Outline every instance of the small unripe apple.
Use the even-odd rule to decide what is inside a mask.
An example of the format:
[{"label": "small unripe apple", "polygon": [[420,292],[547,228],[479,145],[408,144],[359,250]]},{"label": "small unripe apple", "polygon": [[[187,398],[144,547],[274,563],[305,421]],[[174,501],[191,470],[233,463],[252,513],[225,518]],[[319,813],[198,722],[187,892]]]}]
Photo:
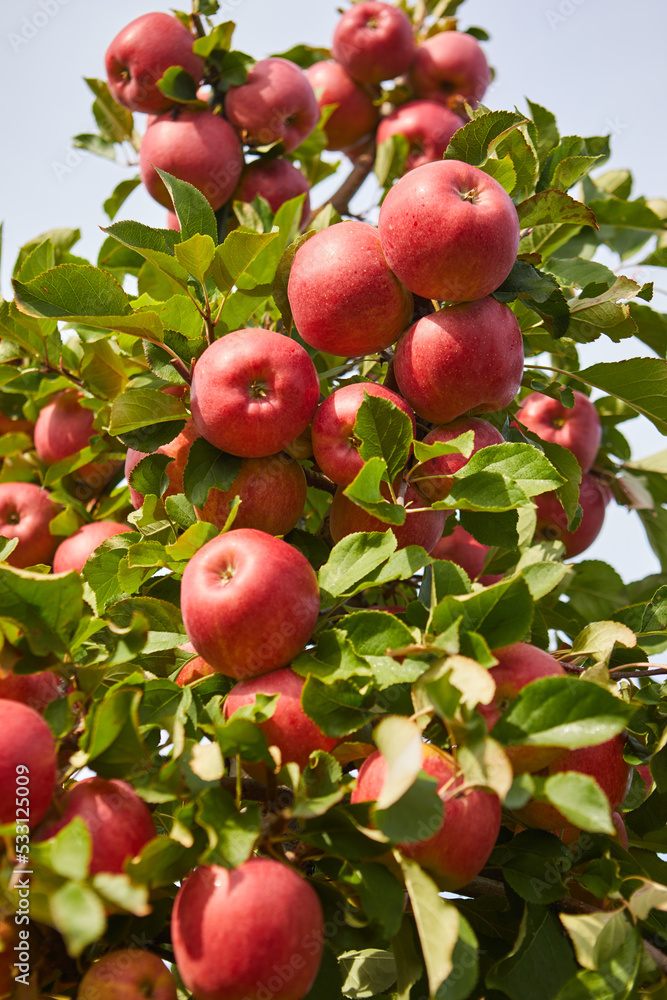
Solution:
[{"label": "small unripe apple", "polygon": [[430,431],[423,439],[424,444],[446,443],[469,431],[473,432],[473,450],[468,458],[461,454],[454,453],[429,459],[420,466],[411,480],[426,497],[432,501],[441,500],[448,496],[454,483],[453,475],[465,466],[472,456],[482,448],[492,445],[505,443],[502,434],[489,422],[479,418],[469,417],[456,420],[448,424],[439,426]]},{"label": "small unripe apple", "polygon": [[151,12],[138,17],[123,28],[116,36],[107,49],[105,60],[109,88],[114,99],[120,104],[133,111],[148,113],[157,113],[165,111],[175,103],[158,89],[157,83],[171,66],[179,66],[191,75],[197,83],[203,75],[203,60],[193,52],[194,38],[183,24],[175,17],[163,12]]},{"label": "small unripe apple", "polygon": [[103,541],[113,536],[135,530],[132,526],[114,521],[96,521],[81,526],[76,532],[61,543],[56,550],[53,561],[53,573],[60,573],[72,570],[81,572],[87,560]]},{"label": "small unripe apple", "polygon": [[354,80],[362,83],[375,84],[400,76],[408,70],[414,60],[416,48],[410,20],[404,11],[390,4],[371,0],[362,0],[343,14],[338,21],[333,35],[332,50],[333,59],[340,63]]},{"label": "small unripe apple", "polygon": [[387,262],[400,280],[414,293],[426,298],[454,302],[470,302],[481,299],[495,291],[507,278],[516,260],[520,231],[517,211],[509,195],[497,181],[478,168],[457,160],[450,159],[422,165],[405,174],[389,191],[382,205],[378,224],[380,239]]},{"label": "small unripe apple", "polygon": [[344,221],[322,230],[302,245],[295,254],[288,283],[288,296],[295,324],[304,342],[319,350],[336,355],[350,357],[375,353],[393,344],[410,321],[413,310],[413,297],[391,271],[384,256],[377,229],[372,225],[357,221]]},{"label": "small unripe apple", "polygon": [[403,135],[408,140],[409,150],[405,168],[406,172],[427,163],[441,160],[452,137],[464,124],[463,119],[448,107],[434,101],[421,100],[406,103],[381,120],[376,135],[378,146],[394,135]]},{"label": "small unripe apple", "polygon": [[474,107],[482,98],[489,84],[491,74],[483,50],[475,38],[471,34],[455,31],[445,31],[434,35],[418,45],[409,76],[409,80],[417,96],[445,103],[454,95],[459,95]]},{"label": "small unripe apple", "polygon": [[572,532],[567,529],[567,517],[555,492],[548,492],[535,497],[537,521],[536,540],[560,541],[565,545],[565,558],[572,558],[582,553],[595,541],[603,526],[606,509],[612,495],[606,483],[589,473],[583,473],[580,488],[579,500],[583,513],[579,527]]},{"label": "small unripe apple", "polygon": [[[416,488],[408,484],[404,499],[407,512],[406,519],[402,525],[391,525],[381,520],[358,506],[344,494],[343,489],[339,487],[334,495],[330,508],[330,533],[336,543],[346,536],[358,532],[383,532],[391,530],[396,537],[398,549],[413,545],[419,545],[430,553],[435,547],[442,535],[447,514],[445,510],[432,510]],[[383,483],[380,490],[384,498],[389,500],[390,496],[387,484]]]},{"label": "small unripe apple", "polygon": [[227,719],[241,706],[255,704],[257,694],[279,695],[273,715],[259,726],[270,746],[277,746],[280,751],[282,763],[296,762],[302,771],[308,766],[310,754],[316,750],[331,751],[340,741],[324,734],[312,719],[304,712],[301,702],[301,697],[305,681],[288,666],[252,679],[241,681],[232,688],[224,701],[224,714]]},{"label": "small unripe apple", "polygon": [[222,451],[242,457],[263,457],[277,454],[309,425],[319,399],[319,378],[311,358],[301,345],[282,334],[257,328],[247,328],[230,333],[214,342],[205,350],[196,363],[191,388],[191,409],[196,428],[203,437]]},{"label": "small unripe apple", "polygon": [[81,981],[77,995],[77,1000],[177,1000],[177,990],[175,981],[171,973],[159,956],[149,951],[139,948],[128,948],[107,953],[89,968]]},{"label": "small unripe apple", "polygon": [[569,449],[575,456],[583,472],[587,472],[593,464],[600,446],[602,431],[601,423],[596,407],[585,394],[577,390],[573,390],[574,406],[568,409],[559,401],[534,391],[523,400],[516,416],[516,420],[545,441],[557,443]]},{"label": "small unripe apple", "polygon": [[316,574],[305,557],[288,543],[258,530],[241,528],[219,536],[205,544],[188,562],[181,582],[181,610],[187,634],[195,649],[216,671],[238,679],[259,675],[286,665],[301,651],[310,637],[319,613],[319,589]]},{"label": "small unripe apple", "polygon": [[310,989],[319,969],[324,941],[324,923],[321,903],[312,885],[286,864],[267,857],[253,857],[232,871],[216,865],[198,867],[183,883],[176,896],[171,919],[171,935],[177,967],[187,989],[199,1000],[265,1000],[268,993],[273,1000],[301,1000]]},{"label": "small unripe apple", "polygon": [[218,209],[229,199],[237,185],[243,166],[242,150],[237,135],[229,123],[218,115],[206,110],[191,110],[180,108],[175,112],[162,115],[149,125],[142,139],[139,156],[141,179],[152,198],[169,210],[173,206],[168,190],[154,168],[159,168],[196,187],[206,198],[214,211]]},{"label": "small unripe apple", "polygon": [[97,777],[89,777],[74,783],[62,798],[62,817],[43,831],[40,839],[50,839],[77,816],[83,820],[90,834],[92,849],[89,871],[91,875],[100,872],[121,873],[127,860],[137,855],[145,845],[156,836],[155,824],[149,809],[129,784],[118,779],[107,780]]},{"label": "small unripe apple", "polygon": [[24,482],[0,482],[0,535],[8,539],[18,538],[18,544],[5,561],[16,568],[24,568],[42,563],[50,563],[57,544],[57,538],[51,535],[49,529],[50,522],[61,509],[52,499],[48,491],[32,483]]},{"label": "small unripe apple", "polygon": [[348,384],[336,390],[319,405],[312,422],[312,440],[314,457],[321,471],[338,485],[345,486],[352,482],[362,467],[363,461],[354,437],[354,426],[358,411],[364,400],[365,395],[387,399],[410,417],[415,433],[415,420],[413,411],[404,399],[382,385],[372,382]]},{"label": "small unripe apple", "polygon": [[303,142],[314,129],[319,119],[319,108],[313,89],[304,71],[292,61],[281,57],[270,57],[256,63],[248,73],[245,83],[230,87],[225,97],[225,113],[228,120],[241,137],[243,142],[251,146],[265,146],[281,141],[286,152],[293,150]]},{"label": "small unripe apple", "polygon": [[241,502],[231,529],[254,528],[272,535],[285,535],[294,527],[302,516],[307,494],[307,484],[303,468],[290,456],[282,452],[276,455],[258,458],[243,458],[239,472],[231,487],[225,491],[215,488],[211,490],[203,507],[195,509],[199,518],[223,529],[231,510],[231,503],[238,495]]},{"label": "small unripe apple", "polygon": [[462,415],[496,411],[509,405],[520,388],[524,361],[523,340],[517,319],[512,310],[491,296],[477,301],[448,307],[421,318],[401,337],[396,347],[394,359],[394,373],[401,393],[419,416],[435,424],[449,423]]},{"label": "small unripe apple", "polygon": [[[483,868],[495,844],[500,829],[501,811],[500,802],[497,796],[478,787],[473,787],[463,791],[464,779],[453,757],[431,744],[423,744],[422,770],[438,780],[437,793],[445,805],[444,817],[436,816],[431,823],[425,823],[424,838],[418,841],[398,845],[405,854],[416,861],[433,875],[442,889],[455,891],[471,881]],[[378,799],[387,774],[387,760],[377,751],[366,759],[359,771],[356,788],[350,797],[353,803]]]},{"label": "small unripe apple", "polygon": [[326,121],[324,128],[327,139],[327,149],[333,151],[346,149],[354,146],[374,131],[379,121],[379,109],[374,102],[375,93],[369,88],[356,83],[339,63],[334,61],[323,61],[314,64],[306,69],[305,73],[316,95],[320,111],[331,104],[336,106]]},{"label": "small unripe apple", "polygon": [[56,779],[56,746],[52,731],[40,714],[29,706],[20,702],[0,698],[0,825],[20,822],[32,828],[38,824],[44,816],[54,794]]}]

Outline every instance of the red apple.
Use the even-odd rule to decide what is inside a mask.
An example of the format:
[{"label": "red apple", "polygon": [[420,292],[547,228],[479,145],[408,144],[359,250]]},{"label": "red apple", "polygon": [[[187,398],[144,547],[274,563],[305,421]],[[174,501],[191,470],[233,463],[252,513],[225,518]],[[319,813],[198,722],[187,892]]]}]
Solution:
[{"label": "red apple", "polygon": [[71,570],[81,572],[87,560],[103,541],[118,534],[135,530],[132,526],[114,521],[97,521],[83,525],[72,535],[60,544],[56,550],[53,561],[53,573],[60,573]]},{"label": "red apple", "polygon": [[301,218],[302,223],[307,219],[310,213],[309,183],[303,174],[289,160],[280,157],[270,160],[258,160],[249,164],[244,168],[239,185],[233,195],[234,200],[251,203],[258,195],[268,202],[271,211],[275,214],[284,203],[302,194],[306,196],[304,202]]},{"label": "red apple", "polygon": [[573,390],[575,401],[574,406],[568,410],[559,400],[553,399],[538,392],[533,392],[523,400],[517,413],[516,421],[546,441],[559,444],[569,449],[575,456],[583,472],[587,472],[593,464],[601,443],[602,431],[600,420],[596,407],[585,394],[577,390]]},{"label": "red apple", "polygon": [[157,167],[196,187],[207,199],[213,210],[217,210],[229,199],[237,185],[243,166],[243,155],[237,135],[229,123],[218,115],[206,110],[181,109],[158,117],[147,129],[142,139],[139,156],[141,178],[150,195],[168,210],[172,208],[171,196],[155,169]]},{"label": "red apple", "polygon": [[231,503],[237,495],[241,501],[232,528],[255,528],[272,535],[285,535],[294,527],[302,516],[307,493],[307,484],[303,469],[293,458],[282,452],[276,455],[259,458],[244,458],[238,475],[231,487],[225,491],[215,488],[210,491],[204,507],[196,511],[201,520],[208,521],[222,530],[229,516]]},{"label": "red apple", "polygon": [[191,387],[191,411],[197,430],[208,441],[223,451],[243,457],[263,457],[276,454],[297,437],[310,423],[319,399],[319,380],[315,366],[304,348],[296,342],[281,334],[257,328],[248,328],[227,334],[208,347],[197,361]]},{"label": "red apple", "polygon": [[322,230],[302,245],[295,254],[288,283],[288,296],[295,324],[304,342],[319,350],[336,355],[350,357],[375,353],[392,345],[409,322],[413,311],[413,297],[390,270],[383,253],[377,229],[369,224],[356,221],[344,221]]},{"label": "red apple", "polygon": [[49,523],[61,508],[52,501],[48,492],[35,484],[26,482],[0,482],[0,535],[8,539],[18,538],[18,544],[6,561],[11,565],[18,568],[24,568],[42,563],[49,563],[57,545],[57,539],[49,533]]},{"label": "red apple", "polygon": [[257,694],[279,695],[273,716],[259,726],[265,737],[269,746],[277,746],[280,751],[282,763],[296,762],[302,771],[308,766],[310,754],[316,750],[331,751],[341,740],[326,736],[304,711],[301,704],[301,696],[305,681],[288,666],[262,676],[242,681],[235,685],[226,697],[224,704],[224,714],[227,719],[241,706],[255,704]]},{"label": "red apple", "polygon": [[145,845],[156,836],[155,824],[147,806],[130,785],[118,779],[107,780],[97,777],[89,777],[74,783],[64,795],[61,802],[62,814],[59,820],[47,826],[39,839],[50,839],[77,816],[83,820],[90,834],[92,849],[89,871],[91,875],[101,872],[112,873],[122,873],[127,860],[137,855]]},{"label": "red apple", "polygon": [[354,80],[362,83],[375,84],[400,76],[408,70],[414,60],[416,48],[410,20],[404,12],[395,6],[375,0],[364,0],[345,12],[338,21],[333,35],[332,54]]},{"label": "red apple", "polygon": [[431,553],[434,558],[448,560],[455,563],[465,570],[471,580],[477,580],[485,586],[498,582],[504,574],[491,574],[481,575],[489,547],[479,542],[458,523],[452,533],[440,539]]},{"label": "red apple", "polygon": [[[376,532],[393,531],[400,549],[414,544],[421,546],[429,553],[433,550],[442,535],[447,512],[440,510],[432,510],[418,491],[408,484],[405,496],[407,515],[403,525],[391,525],[382,521],[358,506],[345,495],[341,486],[337,489],[330,507],[330,532],[335,543],[347,535],[358,532]],[[381,492],[385,499],[390,499],[388,488],[383,482]]]},{"label": "red apple", "polygon": [[35,709],[21,702],[0,698],[0,825],[17,822],[33,827],[41,821],[53,797],[56,781],[56,749],[54,737],[47,723]]},{"label": "red apple", "polygon": [[[197,655],[186,663],[177,676],[176,682],[180,687],[184,687],[204,677],[213,675],[217,672],[202,657]],[[177,647],[191,653],[196,652],[192,643],[188,642]]]},{"label": "red apple", "polygon": [[352,482],[362,467],[363,463],[354,435],[354,426],[358,411],[366,395],[387,399],[411,418],[414,434],[416,425],[413,411],[404,399],[382,385],[372,382],[348,384],[336,390],[319,405],[312,422],[312,441],[315,460],[322,472],[338,485],[345,486]]},{"label": "red apple", "polygon": [[509,275],[516,258],[519,240],[519,222],[516,209],[509,195],[496,180],[477,168],[457,160],[442,160],[415,168],[401,178],[389,191],[383,203],[379,218],[379,235],[387,262],[402,282],[415,294],[431,299],[461,302],[481,299],[497,289]]},{"label": "red apple", "polygon": [[[501,812],[500,801],[496,795],[476,787],[463,791],[464,780],[453,757],[431,744],[424,744],[422,770],[438,780],[437,793],[445,804],[444,816],[434,817],[433,822],[425,824],[424,838],[419,841],[398,845],[403,852],[429,871],[436,879],[440,887],[448,891],[455,891],[471,881],[483,868],[495,844],[500,828]],[[366,759],[359,771],[356,788],[350,797],[353,803],[376,800],[381,792],[387,773],[387,763],[382,754],[376,752]]]},{"label": "red apple", "polygon": [[[567,771],[573,771],[593,777],[607,797],[612,813],[618,810],[626,795],[632,767],[623,759],[624,737],[619,735],[600,744],[562,752],[555,760],[540,772],[544,777]],[[520,809],[514,810],[514,815],[523,825],[540,829],[555,831],[571,824],[557,809],[548,803],[532,800]]]},{"label": "red apple", "polygon": [[547,541],[561,540],[565,547],[565,558],[572,558],[582,553],[593,543],[602,529],[606,508],[612,495],[606,483],[589,473],[583,473],[580,489],[579,500],[583,513],[579,527],[573,531],[567,531],[567,517],[555,492],[544,493],[535,497],[537,519],[536,540]]},{"label": "red apple", "polygon": [[0,654],[0,699],[21,702],[28,705],[36,711],[41,714],[46,706],[60,695],[60,683],[58,677],[48,669],[32,674],[20,674],[14,673],[14,667],[21,661],[22,653],[5,641]]},{"label": "red apple", "polygon": [[332,61],[324,61],[313,64],[305,70],[305,74],[317,96],[318,105],[320,110],[330,105],[337,105],[326,121],[324,128],[327,138],[327,150],[343,150],[352,147],[374,131],[379,120],[379,108],[374,104],[375,93],[369,88],[357,84],[339,63]]},{"label": "red apple", "polygon": [[417,96],[445,103],[454,95],[460,95],[474,107],[482,98],[489,84],[491,74],[482,48],[472,35],[456,31],[445,31],[428,38],[418,46],[409,76],[409,80]]},{"label": "red apple", "polygon": [[34,434],[35,450],[40,461],[50,465],[76,454],[88,445],[93,431],[94,411],[83,407],[79,401],[83,396],[76,390],[67,389],[59,393],[40,411],[35,425]]},{"label": "red apple", "polygon": [[114,99],[123,106],[133,111],[148,113],[157,113],[167,110],[175,103],[159,91],[157,83],[171,66],[179,66],[191,75],[197,83],[203,75],[203,60],[193,52],[194,37],[178,19],[169,14],[161,12],[151,12],[138,17],[127,25],[117,34],[106,51],[105,63],[109,88]]},{"label": "red apple", "polygon": [[475,302],[446,307],[417,321],[401,338],[396,347],[394,359],[394,372],[400,391],[418,415],[433,423],[448,423],[465,414],[496,411],[505,407],[513,400],[521,385],[524,357],[522,336],[516,317],[509,307],[490,297]]},{"label": "red apple", "polygon": [[[489,733],[526,684],[544,677],[565,675],[565,671],[557,660],[548,653],[531,644],[520,642],[492,651],[499,663],[488,671],[497,687],[492,701],[486,705],[478,705],[477,709],[483,717]],[[506,751],[512,763],[515,773],[534,772],[543,768],[562,754],[562,748],[542,747],[507,747]]]},{"label": "red apple", "polygon": [[177,216],[175,212],[171,210],[167,212],[167,228],[176,231],[180,231],[180,223]]},{"label": "red apple", "polygon": [[267,857],[253,857],[232,871],[216,865],[198,867],[185,881],[176,896],[171,921],[171,934],[177,968],[186,986],[198,1000],[279,1000],[301,1000],[310,989],[319,968],[324,940],[323,912],[317,894],[311,885],[288,865]]},{"label": "red apple", "polygon": [[319,108],[312,88],[303,70],[290,60],[279,57],[273,57],[258,61],[248,74],[244,84],[230,87],[225,98],[225,111],[226,117],[242,138],[243,142],[251,146],[265,146],[281,141],[286,152],[293,150],[303,142],[314,129],[319,119]]},{"label": "red apple", "polygon": [[181,583],[181,610],[187,634],[195,649],[216,671],[238,679],[259,675],[286,665],[303,649],[316,623],[319,610],[319,589],[316,575],[305,557],[286,542],[255,529],[239,529],[219,536],[205,544],[188,562]]},{"label": "red apple", "polygon": [[77,1000],[165,1000],[177,1000],[177,990],[175,981],[171,973],[159,956],[149,951],[136,947],[109,952],[89,967],[81,981],[77,995]]},{"label": "red apple", "polygon": [[[188,420],[183,429],[171,442],[161,446],[156,450],[156,454],[162,454],[174,459],[166,468],[166,474],[169,480],[169,485],[163,497],[174,495],[184,491],[183,476],[192,443],[200,436],[196,428],[193,420]],[[133,469],[147,454],[128,447],[125,465],[125,475],[128,480]],[[145,497],[130,485],[131,500],[133,505],[137,510],[143,503]]]},{"label": "red apple", "polygon": [[453,453],[428,460],[419,467],[411,480],[426,497],[432,501],[441,500],[448,496],[454,484],[453,475],[467,464],[473,454],[485,447],[505,443],[502,434],[489,422],[479,418],[471,417],[456,420],[446,425],[440,425],[429,432],[423,439],[423,444],[446,443],[469,431],[473,432],[473,450],[468,459],[461,454]]},{"label": "red apple", "polygon": [[380,121],[376,135],[378,146],[392,136],[398,134],[405,136],[410,146],[405,168],[406,172],[427,163],[442,160],[443,155],[452,137],[464,123],[463,119],[447,107],[434,101],[419,100],[406,103]]}]

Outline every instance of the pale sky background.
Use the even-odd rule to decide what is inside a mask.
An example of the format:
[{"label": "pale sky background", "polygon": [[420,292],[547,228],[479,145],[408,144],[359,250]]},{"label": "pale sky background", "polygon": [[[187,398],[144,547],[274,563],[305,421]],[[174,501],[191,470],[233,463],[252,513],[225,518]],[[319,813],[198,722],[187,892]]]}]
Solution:
[{"label": "pale sky background", "polygon": [[[3,294],[9,296],[11,268],[20,244],[54,227],[79,227],[84,236],[73,252],[95,258],[103,237],[99,227],[109,223],[101,205],[118,182],[134,171],[72,148],[71,135],[95,130],[90,108],[92,97],[82,77],[104,77],[104,53],[113,36],[130,20],[152,10],[169,10],[152,0],[4,0],[0,5],[0,80],[3,147],[0,171],[0,219],[4,220],[4,245],[0,278]],[[526,96],[555,112],[561,135],[612,135],[612,167],[631,169],[636,180],[632,195],[667,196],[665,127],[664,40],[667,36],[667,5],[658,0],[506,0],[467,0],[459,10],[460,26],[480,25],[492,36],[484,47],[497,78],[483,100],[490,108],[526,110]],[[236,20],[235,46],[259,58],[301,42],[329,46],[338,15],[335,0],[223,0],[216,21]],[[601,535],[580,559],[605,559],[628,581],[659,570],[637,517],[611,504]],[[661,435],[642,418],[620,427],[631,439],[635,458],[643,457],[667,446]],[[117,218],[134,218],[153,225],[164,226],[164,210],[137,188]],[[639,343],[615,345],[601,340],[581,354],[583,364],[651,353]],[[621,271],[667,290],[667,276],[659,269],[637,269],[627,265]],[[667,312],[667,294],[656,297],[654,306]],[[371,203],[361,191],[357,209]]]}]

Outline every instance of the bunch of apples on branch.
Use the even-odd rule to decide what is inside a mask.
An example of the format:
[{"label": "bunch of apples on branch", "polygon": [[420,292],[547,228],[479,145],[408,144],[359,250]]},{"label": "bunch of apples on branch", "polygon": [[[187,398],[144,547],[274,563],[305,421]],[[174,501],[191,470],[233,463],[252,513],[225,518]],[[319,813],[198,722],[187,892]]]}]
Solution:
[{"label": "bunch of apples on branch", "polygon": [[[355,3],[341,14],[329,49],[302,44],[258,61],[232,47],[234,23],[216,19],[217,2],[198,0],[192,13],[148,13],[121,29],[106,51],[107,80],[89,79],[98,132],[76,136],[76,144],[112,159],[129,147],[138,154],[139,176],[123,177],[105,203],[104,238],[95,264],[75,255],[76,230],[47,232],[23,245],[13,271],[14,300],[0,302],[0,827],[0,997],[255,1000],[528,998],[661,997],[667,984],[667,770],[663,652],[667,647],[667,580],[662,571],[628,583],[602,560],[577,559],[599,535],[610,502],[636,510],[663,569],[667,566],[665,453],[634,459],[620,425],[640,414],[667,431],[667,318],[650,305],[654,289],[620,273],[627,258],[664,267],[666,202],[633,197],[630,171],[608,170],[609,137],[561,136],[552,113],[530,101],[526,115],[481,104],[491,78],[481,29],[463,30],[458,0]],[[635,338],[637,357],[580,367],[578,345]],[[170,214],[162,230],[121,215],[140,183]],[[363,217],[350,206],[362,186],[373,206]],[[617,256],[617,271],[598,260],[601,246]]]}]

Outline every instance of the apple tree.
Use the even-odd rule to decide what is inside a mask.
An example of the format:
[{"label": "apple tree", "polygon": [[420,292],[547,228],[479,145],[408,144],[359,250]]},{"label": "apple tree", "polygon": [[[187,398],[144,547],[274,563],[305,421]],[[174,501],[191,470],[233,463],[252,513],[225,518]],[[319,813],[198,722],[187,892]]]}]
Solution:
[{"label": "apple tree", "polygon": [[[490,76],[481,28],[465,28],[458,0],[352,4],[333,35],[259,61],[233,47],[234,23],[219,18],[216,0],[194,0],[192,12],[144,14],[109,42],[105,79],[89,79],[96,130],[75,137],[77,146],[113,159],[124,146],[138,155],[140,175],[123,175],[99,213],[104,235],[96,262],[77,256],[75,229],[47,232],[24,243],[13,268],[13,300],[0,300],[0,873],[0,997],[187,997],[197,1000],[532,999],[667,997],[667,698],[659,656],[667,647],[667,470],[664,454],[633,457],[622,424],[640,414],[667,432],[667,317],[652,307],[653,288],[622,274],[627,260],[665,267],[666,203],[634,194],[630,170],[608,170],[609,136],[563,136],[552,113],[529,100],[524,111],[482,104]],[[579,558],[598,534],[610,503],[636,510],[663,571],[631,582],[603,561]],[[637,345],[630,360],[580,367],[578,348],[605,338]],[[161,230],[132,218],[126,201],[140,183],[170,212]],[[374,205],[362,218],[352,205],[361,185]]]}]

